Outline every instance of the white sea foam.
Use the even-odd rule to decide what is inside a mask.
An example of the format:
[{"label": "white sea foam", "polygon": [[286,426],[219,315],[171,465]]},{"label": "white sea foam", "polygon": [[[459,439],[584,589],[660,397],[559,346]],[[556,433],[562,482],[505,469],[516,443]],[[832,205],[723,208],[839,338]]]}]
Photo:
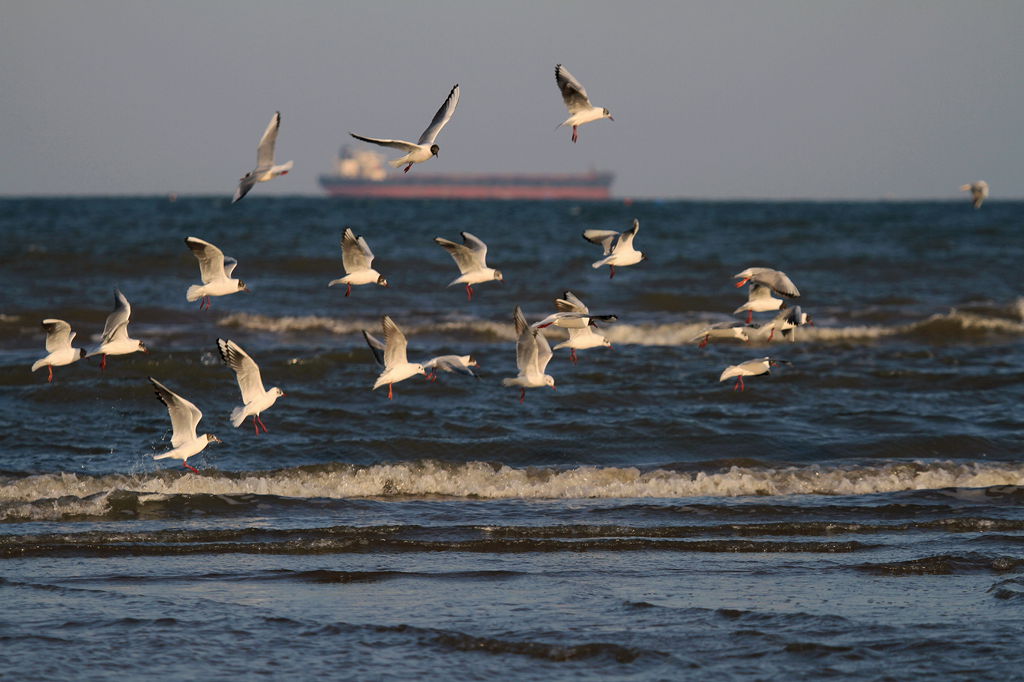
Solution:
[{"label": "white sea foam", "polygon": [[[954,309],[944,314],[936,314],[922,320],[898,325],[826,326],[805,326],[796,331],[796,343],[866,343],[890,337],[920,334],[951,338],[992,334],[1024,337],[1024,322],[1017,318],[1017,307],[1024,315],[1024,302],[1018,299],[1013,310],[1006,309],[1006,316],[982,314]],[[379,324],[378,319],[344,319],[322,316],[290,316],[278,317],[240,313],[227,316],[221,321],[222,325],[282,334],[316,331],[341,335],[357,336],[362,329],[375,330]],[[642,324],[618,323],[602,327],[601,332],[614,344],[632,344],[650,346],[674,346],[697,345],[690,341],[711,323],[718,320],[700,319],[695,321]],[[403,324],[403,330],[410,336],[429,334],[457,337],[482,336],[495,341],[515,341],[512,323],[472,318],[416,324],[413,319]],[[751,335],[750,346],[790,343],[777,333],[770,343],[767,339],[769,332],[767,328]],[[550,327],[544,332],[553,340],[561,340],[567,333],[556,327]]]},{"label": "white sea foam", "polygon": [[759,468],[738,467],[712,472],[643,471],[635,467],[521,468],[477,462],[455,465],[432,461],[365,466],[335,465],[226,475],[215,472],[202,475],[164,471],[148,474],[120,475],[41,474],[6,482],[0,489],[0,519],[57,519],[67,516],[104,514],[113,491],[137,491],[139,504],[164,501],[170,496],[204,494],[225,496],[270,495],[293,498],[360,498],[399,495],[430,497],[439,496],[486,499],[661,498],[815,495],[858,495],[947,488],[977,488],[1024,485],[1024,463],[896,462],[868,466]]}]

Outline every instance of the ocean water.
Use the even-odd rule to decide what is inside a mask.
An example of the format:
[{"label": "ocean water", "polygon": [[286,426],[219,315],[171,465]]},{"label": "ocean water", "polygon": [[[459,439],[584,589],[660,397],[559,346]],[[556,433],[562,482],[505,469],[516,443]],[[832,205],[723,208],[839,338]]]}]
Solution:
[{"label": "ocean water", "polygon": [[[0,199],[0,291],[0,675],[18,680],[227,677],[390,679],[529,679],[1014,678],[1024,662],[1024,374],[1021,203],[992,201],[976,212],[967,202],[895,203],[349,201],[251,196],[234,206],[226,198]],[[581,351],[575,366],[560,349],[549,366],[558,390],[503,388],[501,378],[516,375],[512,308],[520,304],[531,322],[548,314],[565,289],[620,321],[603,329],[614,347]],[[728,320],[745,298],[731,276],[750,265],[785,270],[803,292],[798,302],[816,321],[794,336],[698,346],[691,340],[706,324]],[[116,287],[132,302],[131,336],[144,340],[152,353],[112,357],[103,372],[94,358],[56,369],[53,383],[28,367],[43,354],[42,318],[67,319],[85,348],[95,346]],[[409,338],[410,359],[469,352],[480,362],[480,378],[413,379],[371,392],[378,371],[359,331],[380,332],[380,315],[389,313]],[[241,401],[234,377],[216,355],[218,337],[237,341],[286,394],[263,417],[268,433],[232,427],[227,415]],[[169,449],[169,419],[145,377],[154,376],[204,410],[200,428],[223,439],[190,460],[200,473],[151,456]],[[185,289],[200,280],[185,236],[206,238],[234,257],[251,292],[216,298],[208,312],[185,300]],[[469,302],[450,257],[431,240],[467,230],[485,240],[505,282],[478,285]],[[366,237],[392,287],[327,288],[341,273],[339,240],[346,224]],[[635,216],[647,262],[616,271],[591,269],[601,250],[580,238],[584,228],[627,229]],[[771,375],[751,378],[742,392],[717,379],[725,366],[767,355],[782,361]],[[552,345],[566,336],[549,327]]]}]

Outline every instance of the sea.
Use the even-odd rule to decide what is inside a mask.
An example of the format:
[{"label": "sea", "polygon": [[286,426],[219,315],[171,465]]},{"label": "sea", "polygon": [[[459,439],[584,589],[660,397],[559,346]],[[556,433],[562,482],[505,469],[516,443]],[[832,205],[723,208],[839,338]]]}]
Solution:
[{"label": "sea", "polygon": [[[15,680],[229,679],[463,680],[1020,679],[1024,659],[1024,333],[1022,202],[991,200],[975,211],[968,200],[921,202],[669,201],[545,202],[399,201],[260,196],[259,188],[235,206],[228,197],[12,198],[0,199],[0,640],[0,678]],[[516,373],[514,308],[539,321],[567,290],[618,321],[598,329],[613,345],[579,351],[577,365],[559,348],[548,367],[556,389],[503,387]],[[744,320],[735,274],[752,265],[785,271],[803,295],[791,301],[814,319],[794,333],[698,344],[708,324]],[[45,352],[42,319],[66,319],[87,351],[95,347],[118,288],[132,304],[130,331],[150,352],[86,359],[53,371],[29,369]],[[480,377],[444,374],[371,390],[379,370],[361,332],[379,335],[385,313],[404,331],[413,362],[444,354],[472,354]],[[287,394],[262,415],[266,433],[228,419],[242,399],[233,373],[218,357],[217,339],[234,340],[258,362],[264,382]],[[203,410],[199,430],[221,438],[189,461],[200,473],[152,456],[170,449],[170,419],[146,377],[155,378]],[[249,292],[214,298],[208,311],[184,299],[200,270],[184,239],[209,240],[233,258]],[[504,280],[476,285],[469,301],[452,258],[433,239],[458,239],[463,230],[483,238]],[[327,287],[342,272],[340,238],[346,225],[365,238],[390,286]],[[629,267],[594,269],[602,250],[581,237],[584,229],[627,230],[636,218],[645,262]],[[725,367],[764,356],[776,362],[769,375],[719,381]],[[554,325],[543,330],[553,346],[567,337]],[[754,313],[764,332],[775,314]]]}]

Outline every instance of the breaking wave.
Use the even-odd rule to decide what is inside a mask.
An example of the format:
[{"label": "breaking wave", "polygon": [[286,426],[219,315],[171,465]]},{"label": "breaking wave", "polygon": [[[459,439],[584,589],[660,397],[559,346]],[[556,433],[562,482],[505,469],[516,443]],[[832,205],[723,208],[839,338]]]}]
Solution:
[{"label": "breaking wave", "polygon": [[[1024,298],[1009,306],[974,309],[955,309],[906,324],[842,326],[806,326],[797,330],[792,340],[797,343],[866,343],[888,338],[912,338],[945,342],[968,342],[1003,336],[1024,336]],[[279,317],[245,313],[228,315],[219,322],[222,326],[281,334],[298,334],[311,332],[357,336],[362,329],[378,330],[379,319],[344,319],[316,315]],[[631,344],[653,346],[682,346],[695,344],[694,340],[710,323],[722,320],[693,316],[690,321],[642,324],[618,323],[602,327],[601,332],[614,344]],[[420,323],[405,321],[402,328],[411,336],[428,334],[473,339],[484,342],[514,341],[514,328],[510,322],[470,318]],[[771,331],[768,324],[750,332],[750,345],[787,344],[791,341],[776,333],[769,342]],[[553,340],[568,336],[564,331],[556,327],[548,327],[545,334]]]},{"label": "breaking wave", "polygon": [[141,475],[54,473],[0,478],[0,521],[55,520],[122,515],[136,517],[149,509],[166,511],[200,501],[206,513],[230,512],[232,508],[250,504],[253,496],[271,496],[277,504],[300,504],[313,499],[410,498],[503,499],[676,498],[809,495],[856,495],[950,488],[986,488],[1024,485],[1024,464],[938,461],[934,462],[891,462],[867,465],[786,467],[782,468],[736,466],[716,471],[643,470],[635,467],[521,468],[482,462],[455,464],[429,460],[364,466],[337,463],[263,471],[237,472],[205,471],[200,475],[170,469]]}]

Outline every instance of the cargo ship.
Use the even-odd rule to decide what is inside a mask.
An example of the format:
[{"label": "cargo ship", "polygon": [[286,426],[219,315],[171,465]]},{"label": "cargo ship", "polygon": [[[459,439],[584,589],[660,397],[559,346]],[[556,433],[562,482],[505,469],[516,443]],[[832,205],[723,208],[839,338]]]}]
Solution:
[{"label": "cargo ship", "polygon": [[392,170],[386,164],[384,155],[373,150],[357,149],[353,150],[344,145],[339,153],[334,173],[319,175],[319,184],[330,196],[368,198],[414,199],[432,198],[455,199],[546,199],[601,200],[608,199],[614,175],[609,172],[592,171],[583,173],[443,173],[425,170],[418,166],[407,174]]}]

